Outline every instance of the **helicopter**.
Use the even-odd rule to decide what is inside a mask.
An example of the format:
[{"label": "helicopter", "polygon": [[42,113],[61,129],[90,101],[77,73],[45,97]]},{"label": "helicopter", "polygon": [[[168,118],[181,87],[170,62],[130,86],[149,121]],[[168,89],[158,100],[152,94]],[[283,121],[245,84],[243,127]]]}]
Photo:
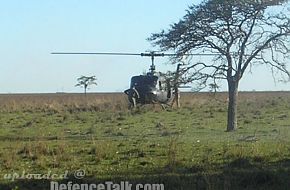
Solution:
[{"label": "helicopter", "polygon": [[[143,53],[117,53],[83,52],[52,52],[51,54],[76,55],[104,55],[111,56],[115,55],[124,56],[142,56],[151,57],[151,64],[149,68],[149,72],[146,73],[146,74],[131,76],[130,87],[124,91],[128,98],[130,108],[135,108],[139,104],[143,105],[148,104],[159,104],[163,107],[165,105],[169,105],[173,101],[175,96],[177,96],[176,87],[175,88],[170,79],[160,72],[156,72],[156,68],[154,62],[155,57],[174,56],[179,56],[179,54],[169,53],[162,53],[154,51]],[[211,54],[185,54],[182,56],[195,55],[213,55]],[[179,70],[179,66],[177,67],[177,71]]]},{"label": "helicopter", "polygon": [[155,104],[157,103],[162,105],[170,103],[174,97],[174,92],[172,87],[168,78],[167,78],[160,72],[155,71],[154,57],[159,56],[165,56],[165,54],[163,53],[149,52],[151,53],[141,53],[141,56],[151,56],[151,64],[149,70],[146,74],[133,76],[130,82],[130,88],[124,91],[124,92],[128,97],[129,102],[131,107],[136,107],[137,103],[142,105],[147,104]]}]

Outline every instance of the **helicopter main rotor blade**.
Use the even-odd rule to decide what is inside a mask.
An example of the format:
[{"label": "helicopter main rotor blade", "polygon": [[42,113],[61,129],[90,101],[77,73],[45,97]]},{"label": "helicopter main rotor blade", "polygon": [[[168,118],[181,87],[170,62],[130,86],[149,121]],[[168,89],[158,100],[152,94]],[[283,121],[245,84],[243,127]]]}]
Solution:
[{"label": "helicopter main rotor blade", "polygon": [[133,56],[148,56],[152,57],[162,56],[160,57],[169,56],[212,56],[219,55],[221,54],[215,53],[195,53],[185,54],[167,53],[157,53],[153,52],[145,53],[122,53],[116,52],[118,53],[106,52],[53,52],[50,54],[54,54],[71,55],[110,55]]},{"label": "helicopter main rotor blade", "polygon": [[163,55],[166,56],[212,56],[219,55],[221,54],[215,53],[196,53],[182,54],[167,53]]},{"label": "helicopter main rotor blade", "polygon": [[118,55],[133,56],[141,56],[141,54],[133,53],[117,53],[101,52],[103,53],[95,52],[53,52],[50,54],[57,54],[68,55],[66,54],[73,55]]}]

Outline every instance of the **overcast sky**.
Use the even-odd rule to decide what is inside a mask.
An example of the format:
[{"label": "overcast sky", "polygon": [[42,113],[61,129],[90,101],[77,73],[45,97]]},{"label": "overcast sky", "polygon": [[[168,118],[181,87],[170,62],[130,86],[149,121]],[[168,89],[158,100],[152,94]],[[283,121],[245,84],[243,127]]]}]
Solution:
[{"label": "overcast sky", "polygon": [[[42,0],[9,0],[0,2],[0,21],[1,27],[0,34],[0,62],[1,66],[0,73],[0,93],[23,93],[68,92],[82,92],[82,89],[75,87],[77,77],[84,75],[96,75],[98,86],[90,88],[90,92],[113,92],[122,91],[129,87],[130,77],[141,74],[149,69],[150,59],[145,57],[98,56],[76,55],[51,55],[50,52],[126,52],[139,53],[154,49],[146,39],[152,34],[167,28],[184,16],[186,8],[193,3],[197,4],[201,1],[181,0]],[[261,66],[252,68],[253,75],[249,73],[241,82],[240,90],[290,90],[290,84],[275,83],[273,79],[269,68]],[[167,64],[167,58],[156,58],[157,69],[161,71],[172,70],[176,68]],[[204,57],[196,57],[195,61],[202,61]],[[225,84],[222,90],[226,90]]]}]

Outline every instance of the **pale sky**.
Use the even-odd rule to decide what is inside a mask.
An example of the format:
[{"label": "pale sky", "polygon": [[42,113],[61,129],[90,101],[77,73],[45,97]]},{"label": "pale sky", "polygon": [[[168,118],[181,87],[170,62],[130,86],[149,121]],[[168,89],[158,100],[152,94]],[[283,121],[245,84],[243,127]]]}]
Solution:
[{"label": "pale sky", "polygon": [[[77,78],[82,75],[96,75],[98,86],[90,88],[89,92],[120,92],[129,87],[130,77],[134,75],[138,75],[148,70],[150,63],[150,58],[137,57],[70,55],[51,55],[50,52],[124,52],[139,53],[155,49],[146,39],[152,34],[167,28],[184,16],[186,8],[193,3],[198,4],[200,0],[195,1],[187,0],[41,0],[0,0],[0,22],[1,26],[0,37],[0,62],[1,66],[0,73],[0,93],[41,93],[62,91],[67,92],[82,92],[81,88],[74,87]],[[260,66],[252,69],[253,73],[245,76],[240,85],[240,90],[290,90],[290,83],[285,84],[281,83],[275,84],[269,68]],[[167,58],[156,58],[156,66],[158,71],[174,70],[175,66],[166,65]],[[196,61],[202,61],[204,57],[196,57]],[[226,91],[226,85],[221,89]]]}]

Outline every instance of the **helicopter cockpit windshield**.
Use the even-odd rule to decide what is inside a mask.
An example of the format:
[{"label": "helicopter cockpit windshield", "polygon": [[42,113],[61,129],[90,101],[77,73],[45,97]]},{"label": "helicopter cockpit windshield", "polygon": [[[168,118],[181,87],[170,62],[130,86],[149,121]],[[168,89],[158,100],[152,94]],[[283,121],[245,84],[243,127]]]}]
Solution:
[{"label": "helicopter cockpit windshield", "polygon": [[142,89],[146,90],[150,88],[156,88],[157,83],[158,79],[158,77],[156,76],[141,75],[139,76],[133,76],[131,79],[131,88],[135,87],[137,89]]}]

